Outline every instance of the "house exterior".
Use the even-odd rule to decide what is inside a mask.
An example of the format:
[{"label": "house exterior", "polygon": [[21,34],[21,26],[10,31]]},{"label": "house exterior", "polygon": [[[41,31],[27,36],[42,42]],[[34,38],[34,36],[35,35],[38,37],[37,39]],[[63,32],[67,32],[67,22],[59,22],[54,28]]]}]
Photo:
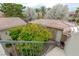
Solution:
[{"label": "house exterior", "polygon": [[40,24],[49,28],[53,30],[54,29],[55,29],[54,34],[54,38],[57,42],[61,43],[59,42],[65,42],[66,41],[69,36],[70,38],[71,28],[72,27],[74,27],[76,25],[67,21],[60,20],[56,20],[50,19],[52,20],[48,19],[39,19],[41,20],[36,20],[29,22],[32,23]]},{"label": "house exterior", "polygon": [[[63,54],[61,53],[62,56],[64,53],[64,51],[66,55],[79,55],[78,49],[79,47],[75,45],[78,45],[78,40],[79,42],[78,38],[79,34],[75,34],[71,36],[73,37],[70,37],[71,33],[71,27],[75,27],[75,24],[65,21],[59,20],[53,20],[45,19],[42,19],[38,20],[34,20],[28,23],[33,23],[40,24],[47,27],[47,29],[48,27],[50,31],[51,31],[55,30],[54,34],[54,38],[58,43],[59,46],[62,40],[63,43],[64,41],[66,45],[65,45]],[[0,18],[0,38],[1,40],[5,40],[10,39],[9,33],[7,32],[9,28],[12,28],[18,26],[26,25],[26,22],[25,22],[19,18],[17,17],[11,17],[7,18]],[[7,50],[9,53],[13,53],[14,56],[16,53],[14,50],[14,47],[10,47],[12,48],[8,48]],[[57,49],[52,50],[53,54],[52,52],[51,54],[56,55],[54,54],[58,55],[55,53],[57,51],[59,52],[57,53],[63,52],[59,49],[55,48]],[[77,38],[76,40],[74,39]],[[54,53],[53,51],[55,51]],[[2,44],[1,45],[2,47]],[[71,50],[72,49],[74,50]],[[59,51],[60,50],[60,52]]]},{"label": "house exterior", "polygon": [[7,30],[10,28],[18,26],[25,25],[26,23],[24,21],[17,17],[10,17],[6,18],[0,18],[0,37],[1,41],[3,39],[9,39],[9,36]]}]

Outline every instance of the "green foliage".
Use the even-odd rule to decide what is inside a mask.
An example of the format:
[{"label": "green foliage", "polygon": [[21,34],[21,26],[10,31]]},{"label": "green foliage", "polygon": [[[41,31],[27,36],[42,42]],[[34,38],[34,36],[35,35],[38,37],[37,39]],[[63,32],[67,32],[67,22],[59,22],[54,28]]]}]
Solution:
[{"label": "green foliage", "polygon": [[37,14],[37,18],[40,19],[42,18],[43,20],[45,18],[46,10],[45,6],[41,6],[40,8],[36,8],[35,10]]},{"label": "green foliage", "polygon": [[41,8],[42,18],[44,18],[46,13],[46,8],[43,6],[41,6]]},{"label": "green foliage", "polygon": [[[16,31],[16,29],[10,30],[11,37],[14,39],[15,38],[17,38],[17,40],[21,41],[19,40],[28,41],[38,41],[40,42],[38,43],[20,43],[19,45],[19,42],[16,46],[16,48],[19,52],[19,55],[32,56],[33,55],[37,56],[35,55],[41,55],[43,52],[45,46],[44,45],[46,44],[42,43],[39,43],[42,42],[46,42],[50,39],[52,38],[52,33],[48,31],[48,29],[40,25],[36,24],[28,23],[30,24],[28,24],[21,29],[21,31],[19,31],[18,27]],[[12,34],[13,33],[15,34]]]},{"label": "green foliage", "polygon": [[[23,28],[23,29],[21,33],[19,35],[18,40],[32,41],[36,41],[43,42],[48,41],[48,39],[50,39],[52,37],[50,32],[44,27],[40,26],[42,25],[34,24],[28,24],[24,27]],[[18,44],[17,43],[17,48],[22,50],[23,51],[19,53],[22,55],[21,53],[23,53],[23,55],[41,55],[42,52],[44,48],[44,43],[30,43],[26,44],[20,44],[22,45]]]},{"label": "green foliage", "polygon": [[24,8],[26,8],[24,6],[20,4],[10,3],[2,3],[1,5],[0,3],[1,7],[1,11],[4,12],[5,16],[10,17],[22,17],[20,18],[25,17],[22,13]]},{"label": "green foliage", "polygon": [[37,19],[40,19],[40,9],[36,8],[35,10],[37,14]]},{"label": "green foliage", "polygon": [[79,26],[79,6],[75,11],[76,12],[72,12],[70,15],[70,20],[78,24]]},{"label": "green foliage", "polygon": [[75,12],[74,18],[76,23],[79,25],[79,7],[78,7]]},{"label": "green foliage", "polygon": [[22,44],[17,44],[17,50],[19,51],[19,55],[30,56],[34,56],[32,55],[37,56],[41,55],[44,50],[44,43],[32,43],[24,44],[20,43]]},{"label": "green foliage", "polygon": [[8,43],[9,44],[5,44],[6,47],[8,48],[12,46],[12,45]]},{"label": "green foliage", "polygon": [[79,19],[76,21],[77,25],[79,25]]},{"label": "green foliage", "polygon": [[23,26],[18,26],[20,27],[17,27],[9,29],[10,36],[11,36],[13,40],[17,40],[17,38],[18,38]]},{"label": "green foliage", "polygon": [[51,37],[51,33],[47,30],[49,29],[45,29],[47,28],[40,26],[42,25],[34,24],[28,24],[24,27],[23,28],[23,29],[18,38],[19,41],[21,39],[31,41],[31,40],[35,41],[33,40],[38,41],[46,41],[50,38],[48,37]]}]

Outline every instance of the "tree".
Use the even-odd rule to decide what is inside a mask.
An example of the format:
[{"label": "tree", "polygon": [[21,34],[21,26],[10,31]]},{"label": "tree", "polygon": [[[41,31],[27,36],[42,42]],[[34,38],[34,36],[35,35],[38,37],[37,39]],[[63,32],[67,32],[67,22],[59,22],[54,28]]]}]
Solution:
[{"label": "tree", "polygon": [[54,8],[49,9],[46,14],[46,18],[51,19],[61,19],[59,20],[64,19],[68,19],[68,9],[66,5],[58,4],[54,6],[52,7]]},{"label": "tree", "polygon": [[44,18],[46,13],[46,8],[43,6],[41,6],[40,11],[41,9],[42,17],[43,18]]},{"label": "tree", "polygon": [[20,36],[17,34],[20,34],[22,29],[24,26],[18,26],[20,27],[16,27],[9,29],[10,34],[9,34],[13,40],[18,40],[16,39]]},{"label": "tree", "polygon": [[14,3],[4,3],[0,4],[1,5],[0,8],[1,11],[5,13],[3,14],[8,17],[21,17],[21,18],[25,17],[22,13],[24,8],[25,8],[23,5]]},{"label": "tree", "polygon": [[26,11],[25,10],[26,16],[26,20],[29,21],[36,19],[37,17],[36,11],[33,9],[28,7]]},{"label": "tree", "polygon": [[79,7],[78,7],[75,12],[75,17],[74,15],[75,21],[78,25],[79,23]]},{"label": "tree", "polygon": [[37,14],[37,18],[39,19],[43,18],[41,19],[45,18],[46,10],[47,9],[43,6],[39,7],[41,8],[37,8],[35,9]]},{"label": "tree", "polygon": [[72,12],[69,12],[69,21],[74,22],[75,22],[75,17],[76,15],[74,11],[70,11]]},{"label": "tree", "polygon": [[73,12],[71,12],[69,18],[70,16],[70,21],[76,22],[74,23],[79,25],[79,7]]},{"label": "tree", "polygon": [[[23,39],[23,40],[32,41],[30,40],[37,41],[44,41],[42,40],[47,41],[51,36],[51,32],[49,32],[47,28],[42,26],[42,25],[35,24],[29,23],[27,25],[23,27],[23,29],[20,34],[18,40]],[[46,35],[46,33],[47,33],[47,34]]]},{"label": "tree", "polygon": [[[38,55],[41,55],[42,53],[45,49],[44,48],[45,47],[45,44],[44,43],[40,43],[40,42],[48,42],[52,38],[52,33],[51,32],[49,32],[49,30],[46,27],[44,27],[42,25],[38,25],[38,24],[32,24],[32,23],[29,23],[22,28],[22,29],[21,28],[16,28],[22,30],[18,32],[18,30],[16,30],[15,29],[13,30],[12,29],[8,31],[10,32],[10,35],[13,39],[16,38],[16,40],[19,40],[19,41],[32,41],[33,42],[33,41],[38,41],[39,43],[32,43],[30,42],[30,43],[21,43],[20,44],[18,43],[16,44],[16,49],[17,49],[17,51],[19,51],[19,55],[24,55],[24,56],[32,56],[32,55],[38,56]],[[17,33],[17,35],[14,36],[14,34],[16,34]],[[13,34],[13,33],[15,33]],[[17,32],[18,32],[18,33]],[[14,37],[13,36],[14,36]]]},{"label": "tree", "polygon": [[37,14],[37,19],[40,19],[40,9],[38,8],[35,9]]}]

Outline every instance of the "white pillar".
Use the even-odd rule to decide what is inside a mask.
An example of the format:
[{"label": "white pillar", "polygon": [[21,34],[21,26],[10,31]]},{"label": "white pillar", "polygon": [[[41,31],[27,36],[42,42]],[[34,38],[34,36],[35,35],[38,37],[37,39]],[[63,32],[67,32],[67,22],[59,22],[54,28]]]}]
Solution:
[{"label": "white pillar", "polygon": [[60,43],[62,36],[62,31],[56,31],[56,37],[55,35],[56,38],[55,39],[57,43],[57,45],[60,45]]}]

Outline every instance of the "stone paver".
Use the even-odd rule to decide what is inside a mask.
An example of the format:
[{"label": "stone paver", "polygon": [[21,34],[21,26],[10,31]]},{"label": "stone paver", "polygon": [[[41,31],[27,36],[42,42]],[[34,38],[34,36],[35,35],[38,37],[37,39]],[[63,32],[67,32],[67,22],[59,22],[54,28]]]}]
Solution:
[{"label": "stone paver", "polygon": [[65,56],[64,50],[59,48],[60,47],[56,47],[54,48],[49,52],[44,56]]}]

